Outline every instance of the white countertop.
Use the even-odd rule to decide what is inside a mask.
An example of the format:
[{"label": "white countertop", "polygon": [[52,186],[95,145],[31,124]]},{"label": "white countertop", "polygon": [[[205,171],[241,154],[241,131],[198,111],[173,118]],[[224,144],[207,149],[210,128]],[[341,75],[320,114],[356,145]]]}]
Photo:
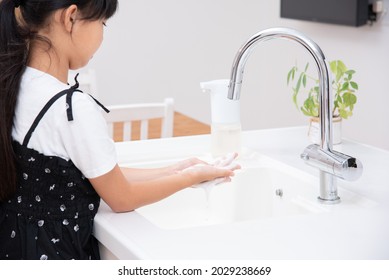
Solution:
[{"label": "white countertop", "polygon": [[[389,259],[389,152],[369,146],[344,140],[342,144],[333,147],[334,149],[357,158],[363,163],[364,169],[362,177],[354,182],[338,181],[342,187],[377,202],[377,206],[367,209],[361,209],[332,213],[324,213],[247,221],[231,224],[216,225],[182,229],[166,230],[157,227],[135,211],[121,214],[114,213],[103,202],[95,219],[95,237],[119,259],[262,259]],[[251,149],[309,173],[318,174],[317,170],[305,164],[300,158],[300,154],[309,143],[306,127],[289,128],[248,131],[242,133],[242,146]],[[210,135],[195,136],[117,143],[117,149],[119,164],[131,161],[140,163],[155,159],[156,155],[163,155],[164,159],[205,154],[209,153]]]}]

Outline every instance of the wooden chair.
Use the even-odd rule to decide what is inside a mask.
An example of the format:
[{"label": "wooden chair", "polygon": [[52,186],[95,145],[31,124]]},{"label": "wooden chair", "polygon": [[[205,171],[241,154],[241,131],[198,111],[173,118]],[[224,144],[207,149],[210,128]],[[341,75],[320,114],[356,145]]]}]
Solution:
[{"label": "wooden chair", "polygon": [[104,116],[107,121],[110,132],[115,141],[118,137],[114,137],[114,127],[117,128],[117,124],[122,125],[122,137],[119,137],[125,141],[129,141],[134,140],[133,136],[134,124],[136,122],[140,123],[139,127],[140,133],[139,137],[135,136],[135,139],[145,140],[145,139],[149,139],[149,121],[156,119],[161,119],[161,129],[160,138],[173,137],[174,107],[174,98],[166,98],[162,103],[150,103],[128,104],[106,106],[110,113],[104,113]]}]

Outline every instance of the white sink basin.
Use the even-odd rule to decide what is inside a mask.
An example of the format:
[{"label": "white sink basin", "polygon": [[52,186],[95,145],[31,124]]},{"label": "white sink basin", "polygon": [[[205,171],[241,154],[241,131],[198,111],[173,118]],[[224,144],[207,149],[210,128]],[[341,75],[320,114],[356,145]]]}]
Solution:
[{"label": "white sink basin", "polygon": [[[169,230],[236,222],[250,220],[265,219],[298,215],[310,215],[334,211],[340,211],[352,208],[369,207],[375,205],[373,201],[339,187],[342,203],[335,205],[322,205],[316,200],[319,193],[319,183],[317,178],[296,169],[275,161],[269,158],[257,155],[254,160],[252,156],[249,160],[241,160],[242,169],[237,172],[232,182],[219,185],[208,188],[189,188],[181,191],[159,202],[137,209],[137,212],[158,227]],[[142,168],[168,164],[170,162],[161,162],[157,164],[155,162],[143,164]]]}]

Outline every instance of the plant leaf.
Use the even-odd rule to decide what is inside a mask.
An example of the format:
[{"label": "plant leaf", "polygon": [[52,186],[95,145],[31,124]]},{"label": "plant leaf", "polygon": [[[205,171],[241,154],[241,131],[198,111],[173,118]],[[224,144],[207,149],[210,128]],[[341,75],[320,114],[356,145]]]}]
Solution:
[{"label": "plant leaf", "polygon": [[300,89],[303,75],[303,73],[301,73],[297,82],[296,88],[296,92],[298,93]]},{"label": "plant leaf", "polygon": [[307,72],[309,65],[309,63],[307,63],[305,67],[304,72]]},{"label": "plant leaf", "polygon": [[299,109],[299,107],[297,101],[297,95],[298,93],[295,89],[292,97],[292,99],[297,109]]},{"label": "plant leaf", "polygon": [[291,77],[291,73],[289,70],[287,77],[287,85],[289,85],[290,75]]},{"label": "plant leaf", "polygon": [[294,69],[293,67],[288,73],[287,78],[287,85],[289,85],[290,77],[291,79],[292,72]]},{"label": "plant leaf", "polygon": [[336,77],[336,82],[339,82],[340,78],[342,77],[344,72],[347,71],[347,68],[344,63],[340,60],[337,60],[330,62],[330,67],[332,72]]},{"label": "plant leaf", "polygon": [[330,64],[330,69],[333,74],[336,75],[337,71],[337,65],[336,61],[331,61]]},{"label": "plant leaf", "polygon": [[338,100],[336,101],[341,103],[342,101],[342,99],[340,95],[338,95],[336,100]]},{"label": "plant leaf", "polygon": [[346,66],[341,60],[337,60],[337,66],[339,71],[343,73],[347,71],[347,67]]},{"label": "plant leaf", "polygon": [[313,116],[309,113],[311,112],[309,112],[303,107],[300,108],[300,109],[304,115],[309,116]]},{"label": "plant leaf", "polygon": [[356,104],[357,100],[357,99],[356,95],[350,92],[347,92],[343,94],[343,102],[346,106],[350,106]]},{"label": "plant leaf", "polygon": [[350,84],[353,89],[358,90],[358,88],[359,88],[357,83],[352,81],[351,80]]},{"label": "plant leaf", "polygon": [[339,112],[340,116],[344,119],[347,119],[348,118],[348,114],[346,110],[340,109],[339,108]]},{"label": "plant leaf", "polygon": [[340,91],[344,91],[348,89],[349,86],[349,82],[345,82],[345,84],[344,82],[340,90]]}]

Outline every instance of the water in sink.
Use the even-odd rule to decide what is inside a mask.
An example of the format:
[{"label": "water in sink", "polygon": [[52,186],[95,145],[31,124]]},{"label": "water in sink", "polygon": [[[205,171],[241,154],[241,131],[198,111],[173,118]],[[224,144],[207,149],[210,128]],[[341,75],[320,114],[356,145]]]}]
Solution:
[{"label": "water in sink", "polygon": [[278,164],[270,159],[262,159],[254,164],[242,163],[243,168],[237,172],[232,182],[218,185],[207,189],[199,188],[187,188],[159,202],[135,210],[158,227],[165,229],[175,229],[202,226],[268,218],[298,215],[305,215],[345,209],[351,207],[365,207],[373,204],[373,202],[345,190],[339,190],[343,202],[338,205],[321,205],[317,200],[319,184],[318,179],[303,172],[293,168]]}]

